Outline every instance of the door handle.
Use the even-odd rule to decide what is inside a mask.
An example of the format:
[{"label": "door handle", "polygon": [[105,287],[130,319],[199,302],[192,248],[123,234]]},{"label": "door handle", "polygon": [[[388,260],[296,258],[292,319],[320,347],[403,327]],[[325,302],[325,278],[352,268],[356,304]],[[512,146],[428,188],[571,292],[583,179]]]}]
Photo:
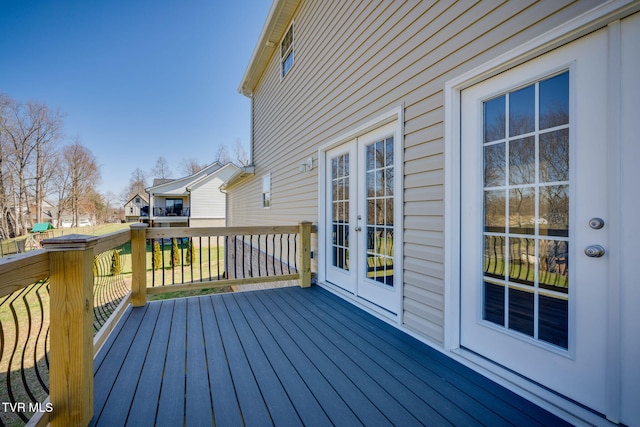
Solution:
[{"label": "door handle", "polygon": [[602,257],[605,253],[605,249],[600,245],[591,245],[587,247],[586,247],[584,251],[584,252],[588,257],[597,258]]},{"label": "door handle", "polygon": [[356,226],[355,229],[356,232],[359,232],[363,229],[359,226]]}]

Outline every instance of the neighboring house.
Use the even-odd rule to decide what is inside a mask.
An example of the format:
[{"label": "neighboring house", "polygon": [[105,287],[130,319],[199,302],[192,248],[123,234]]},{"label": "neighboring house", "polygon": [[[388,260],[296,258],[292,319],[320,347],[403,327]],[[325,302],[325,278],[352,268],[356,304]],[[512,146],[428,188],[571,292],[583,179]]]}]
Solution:
[{"label": "neighboring house", "polygon": [[[41,222],[47,222],[54,223],[54,214],[57,210],[57,206],[46,199],[43,199],[42,203],[41,214]],[[30,214],[30,219],[33,224],[37,223],[37,217],[36,212],[37,212],[35,203],[31,205],[29,210]]]},{"label": "neighboring house", "polygon": [[238,90],[251,99],[253,176],[227,183],[227,222],[229,226],[291,224],[307,219],[318,225],[313,268],[317,283],[544,407],[576,423],[602,423],[606,420],[640,426],[640,309],[638,230],[640,155],[635,122],[640,115],[640,2],[636,1],[382,2],[275,0]]},{"label": "neighboring house", "polygon": [[153,226],[212,227],[225,225],[225,208],[226,204],[225,195],[220,188],[229,178],[239,173],[242,169],[231,163],[223,165],[216,161],[195,174],[178,179],[160,181],[145,190],[150,194],[149,217],[142,219]]},{"label": "neighboring house", "polygon": [[125,217],[126,222],[135,222],[139,221],[141,216],[144,217],[149,217],[149,203],[147,195],[136,194],[124,205]]}]

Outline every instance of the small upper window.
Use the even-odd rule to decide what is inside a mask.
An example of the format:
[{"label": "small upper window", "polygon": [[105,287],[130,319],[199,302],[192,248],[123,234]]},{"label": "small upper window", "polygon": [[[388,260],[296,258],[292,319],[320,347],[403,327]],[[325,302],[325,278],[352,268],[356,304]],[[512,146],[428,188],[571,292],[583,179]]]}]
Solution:
[{"label": "small upper window", "polygon": [[270,206],[271,194],[271,179],[270,174],[269,174],[262,176],[262,207],[265,208],[269,208]]},{"label": "small upper window", "polygon": [[294,63],[294,26],[295,25],[291,24],[284,37],[281,43],[280,50],[281,48],[281,62],[282,78],[286,75],[293,65]]}]

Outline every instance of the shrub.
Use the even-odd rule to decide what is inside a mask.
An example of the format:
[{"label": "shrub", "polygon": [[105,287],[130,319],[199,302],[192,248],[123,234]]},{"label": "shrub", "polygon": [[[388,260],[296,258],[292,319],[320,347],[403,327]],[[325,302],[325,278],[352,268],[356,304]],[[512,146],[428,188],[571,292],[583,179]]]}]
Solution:
[{"label": "shrub", "polygon": [[180,249],[178,244],[178,240],[175,238],[172,239],[171,258],[171,266],[174,267],[180,265],[181,258]]},{"label": "shrub", "polygon": [[194,246],[193,241],[190,237],[187,241],[187,246],[186,259],[185,261],[186,265],[190,265],[196,262],[196,254],[194,251]]},{"label": "shrub", "polygon": [[120,255],[117,249],[114,249],[112,254],[111,265],[111,274],[112,276],[117,275],[121,273],[121,262]]},{"label": "shrub", "polygon": [[153,269],[156,270],[160,269],[162,266],[162,255],[161,246],[159,242],[158,241],[154,241],[153,246]]}]

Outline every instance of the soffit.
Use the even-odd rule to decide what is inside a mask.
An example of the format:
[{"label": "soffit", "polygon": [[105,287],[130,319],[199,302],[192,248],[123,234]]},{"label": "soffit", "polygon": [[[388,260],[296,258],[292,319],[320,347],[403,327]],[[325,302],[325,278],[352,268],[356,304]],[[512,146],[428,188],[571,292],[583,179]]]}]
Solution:
[{"label": "soffit", "polygon": [[244,95],[250,97],[263,74],[272,56],[279,48],[279,44],[292,19],[295,12],[301,0],[274,0],[251,58],[243,77],[240,85],[238,91]]}]

